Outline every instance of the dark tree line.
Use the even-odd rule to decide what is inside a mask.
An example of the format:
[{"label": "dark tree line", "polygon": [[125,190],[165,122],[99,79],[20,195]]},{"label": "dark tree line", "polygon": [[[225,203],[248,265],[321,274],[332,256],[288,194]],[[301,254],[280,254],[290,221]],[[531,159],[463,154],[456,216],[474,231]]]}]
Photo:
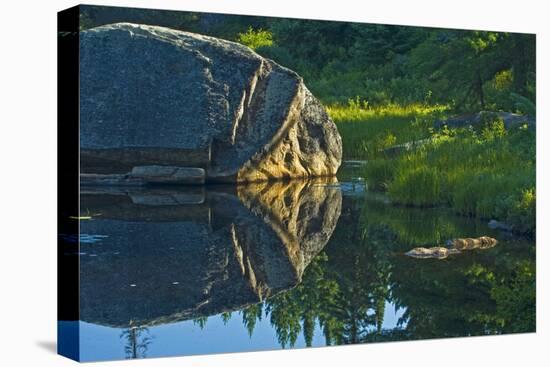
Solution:
[{"label": "dark tree line", "polygon": [[[372,104],[401,103],[438,103],[449,104],[459,110],[499,109],[534,114],[535,88],[535,35],[501,32],[475,31],[309,20],[153,10],[83,6],[81,12],[81,29],[122,21],[159,25],[189,31],[201,33],[244,43],[255,48],[257,52],[295,70],[304,77],[309,88],[326,103],[345,103],[350,99],[358,98]],[[270,42],[262,42],[262,38],[268,38]],[[248,31],[250,37],[243,37]]]}]

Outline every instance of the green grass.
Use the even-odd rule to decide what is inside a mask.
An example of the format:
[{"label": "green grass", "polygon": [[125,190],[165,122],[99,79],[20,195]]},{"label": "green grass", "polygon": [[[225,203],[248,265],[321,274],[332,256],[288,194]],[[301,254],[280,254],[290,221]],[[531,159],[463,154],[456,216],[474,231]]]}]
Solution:
[{"label": "green grass", "polygon": [[380,151],[391,146],[424,138],[429,136],[429,128],[432,124],[434,119],[443,115],[448,107],[439,105],[431,106],[420,104],[414,104],[406,106],[392,105],[372,107],[367,104],[354,100],[350,100],[347,105],[335,105],[327,107],[327,111],[336,124],[343,139],[343,153],[344,159],[371,159],[377,157]]},{"label": "green grass", "polygon": [[[364,174],[370,189],[387,191],[394,204],[418,207],[449,206],[461,215],[501,220],[513,225],[517,232],[533,234],[535,230],[536,195],[535,190],[535,132],[524,127],[506,131],[502,121],[486,121],[484,126],[476,128],[433,131],[433,122],[447,113],[447,106],[431,106],[416,104],[406,106],[390,105],[382,107],[372,107],[353,100],[344,106],[338,105],[327,107],[328,112],[337,125],[343,141],[344,159],[368,159]],[[411,151],[404,151],[391,156],[383,152],[386,148],[407,142],[430,138],[428,143]]]},{"label": "green grass", "polygon": [[532,234],[535,229],[535,133],[525,128],[505,131],[501,122],[484,129],[480,132],[464,129],[451,131],[447,130],[442,134],[434,134],[431,142],[414,151],[405,153],[393,159],[378,158],[367,164],[365,171],[366,180],[376,188],[386,188],[393,203],[414,206],[449,206],[462,215],[498,219],[514,225],[515,231]]}]

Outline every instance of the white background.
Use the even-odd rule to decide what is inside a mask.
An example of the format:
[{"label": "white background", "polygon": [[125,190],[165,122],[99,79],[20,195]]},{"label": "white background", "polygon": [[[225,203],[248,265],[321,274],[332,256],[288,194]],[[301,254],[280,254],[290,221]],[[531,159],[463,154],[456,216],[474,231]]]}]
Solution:
[{"label": "white background", "polygon": [[[0,366],[67,366],[76,363],[55,355],[56,325],[56,17],[56,11],[78,4],[71,1],[5,1],[1,3],[0,20],[0,189]],[[548,247],[548,176],[544,168],[548,163],[548,105],[541,103],[549,100],[549,72],[550,22],[544,0],[504,1],[461,0],[452,2],[411,0],[395,1],[353,1],[245,0],[114,1],[91,1],[87,4],[113,5],[295,17],[415,25],[528,32],[537,34],[538,78],[537,111],[538,204],[537,269],[537,333],[511,336],[465,338],[429,341],[389,343],[289,351],[233,354],[102,363],[94,364],[100,366],[130,365],[137,366],[208,366],[335,365],[360,365],[457,366],[473,365],[510,366],[547,366],[550,359],[550,343],[548,321]]]}]

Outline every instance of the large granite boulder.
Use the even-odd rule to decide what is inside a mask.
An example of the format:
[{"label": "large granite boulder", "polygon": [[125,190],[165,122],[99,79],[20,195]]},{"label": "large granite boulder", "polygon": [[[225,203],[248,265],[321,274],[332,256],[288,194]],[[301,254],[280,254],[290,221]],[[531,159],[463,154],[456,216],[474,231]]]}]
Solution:
[{"label": "large granite boulder", "polygon": [[74,244],[74,253],[68,252],[64,256],[76,256],[76,251],[80,251],[80,317],[83,321],[115,327],[148,326],[192,319],[245,308],[294,287],[300,283],[306,267],[328,242],[340,216],[342,198],[340,190],[327,182],[332,179],[319,178],[314,180],[293,180],[289,182],[257,183],[246,185],[222,185],[187,187],[171,190],[163,189],[145,190],[138,188],[104,187],[87,188],[81,192],[81,215],[92,218],[80,221],[80,233],[77,238],[64,238]]},{"label": "large granite boulder", "polygon": [[82,173],[123,174],[138,166],[154,166],[197,167],[205,170],[206,181],[241,182],[293,177],[328,176],[335,174],[341,162],[341,138],[324,108],[305,86],[301,77],[294,72],[262,57],[243,45],[211,37],[154,26],[119,23],[85,30],[80,35],[80,140]]}]

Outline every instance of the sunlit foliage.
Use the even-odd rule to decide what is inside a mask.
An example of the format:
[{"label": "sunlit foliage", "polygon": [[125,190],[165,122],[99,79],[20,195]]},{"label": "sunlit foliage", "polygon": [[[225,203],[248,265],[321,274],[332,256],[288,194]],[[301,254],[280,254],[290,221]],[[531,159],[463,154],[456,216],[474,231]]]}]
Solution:
[{"label": "sunlit foliage", "polygon": [[247,31],[243,33],[239,33],[237,39],[238,42],[243,44],[249,47],[254,50],[255,50],[261,47],[265,47],[272,46],[273,42],[272,33],[269,31],[261,29],[257,30],[252,29],[250,26]]}]

